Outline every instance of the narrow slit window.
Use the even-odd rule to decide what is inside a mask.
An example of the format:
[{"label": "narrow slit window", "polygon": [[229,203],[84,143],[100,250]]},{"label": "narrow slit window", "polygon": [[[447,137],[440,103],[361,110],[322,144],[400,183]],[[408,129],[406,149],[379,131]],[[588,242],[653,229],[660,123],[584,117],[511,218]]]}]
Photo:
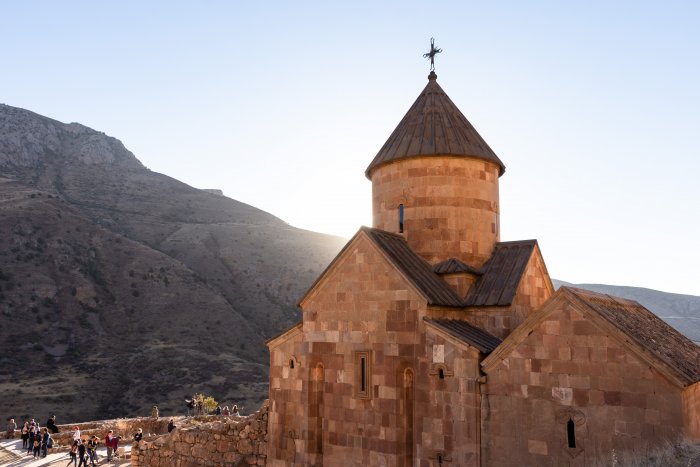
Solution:
[{"label": "narrow slit window", "polygon": [[403,233],[404,231],[404,204],[400,204],[399,207],[399,233]]},{"label": "narrow slit window", "polygon": [[360,357],[360,392],[366,392],[366,359],[363,355],[363,357]]},{"label": "narrow slit window", "polygon": [[289,363],[289,367],[290,369],[294,369],[294,360],[292,359],[290,359]]},{"label": "narrow slit window", "polygon": [[355,353],[355,369],[356,373],[355,382],[355,388],[356,397],[363,399],[368,399],[372,396],[370,391],[371,383],[371,374],[370,351],[360,351]]},{"label": "narrow slit window", "polygon": [[444,369],[442,368],[441,367],[438,371],[439,380],[440,379],[444,379],[445,377]]},{"label": "narrow slit window", "polygon": [[567,423],[567,429],[568,447],[571,448],[576,448],[575,431],[575,426],[574,421],[570,418]]}]

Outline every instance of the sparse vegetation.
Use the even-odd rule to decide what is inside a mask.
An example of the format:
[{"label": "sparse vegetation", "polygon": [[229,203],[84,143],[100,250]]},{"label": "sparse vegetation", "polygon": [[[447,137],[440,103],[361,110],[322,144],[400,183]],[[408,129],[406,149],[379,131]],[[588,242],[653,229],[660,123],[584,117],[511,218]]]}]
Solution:
[{"label": "sparse vegetation", "polygon": [[674,443],[668,443],[659,448],[654,448],[645,454],[627,452],[619,453],[614,450],[611,453],[611,467],[688,467],[695,466],[700,464],[700,444],[697,443],[693,444],[684,439]]}]

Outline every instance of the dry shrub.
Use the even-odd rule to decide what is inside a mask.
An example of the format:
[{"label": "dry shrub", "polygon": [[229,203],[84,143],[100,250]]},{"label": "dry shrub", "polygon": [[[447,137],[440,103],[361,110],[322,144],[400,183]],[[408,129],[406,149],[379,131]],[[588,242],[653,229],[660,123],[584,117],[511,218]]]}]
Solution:
[{"label": "dry shrub", "polygon": [[661,447],[651,450],[645,455],[628,452],[622,453],[618,453],[613,450],[611,458],[611,465],[614,467],[696,467],[700,466],[700,443],[691,443],[686,440],[682,440],[674,443],[670,442]]}]

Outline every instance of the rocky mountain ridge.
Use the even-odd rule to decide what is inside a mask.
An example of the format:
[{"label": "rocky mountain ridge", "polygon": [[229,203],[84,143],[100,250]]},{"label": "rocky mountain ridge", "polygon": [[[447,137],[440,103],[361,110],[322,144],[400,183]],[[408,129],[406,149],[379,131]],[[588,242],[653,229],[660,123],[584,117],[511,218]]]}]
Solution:
[{"label": "rocky mountain ridge", "polygon": [[2,414],[12,409],[16,416],[60,412],[75,420],[144,413],[154,403],[166,411],[178,408],[185,396],[199,390],[242,405],[255,405],[266,396],[267,358],[264,340],[299,320],[296,301],[343,245],[344,239],[298,229],[261,210],[217,194],[197,189],[147,169],[117,140],[78,124],[64,124],[22,109],[0,105],[0,333],[6,337],[0,356],[0,392],[8,395],[0,405]]}]

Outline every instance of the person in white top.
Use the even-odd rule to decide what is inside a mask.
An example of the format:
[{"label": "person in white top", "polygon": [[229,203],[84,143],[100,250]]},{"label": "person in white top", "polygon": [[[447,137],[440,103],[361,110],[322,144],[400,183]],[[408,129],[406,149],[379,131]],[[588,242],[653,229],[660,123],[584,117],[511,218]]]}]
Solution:
[{"label": "person in white top", "polygon": [[73,429],[73,434],[72,436],[73,440],[78,442],[79,444],[81,441],[81,434],[80,430],[78,426],[74,426]]}]

